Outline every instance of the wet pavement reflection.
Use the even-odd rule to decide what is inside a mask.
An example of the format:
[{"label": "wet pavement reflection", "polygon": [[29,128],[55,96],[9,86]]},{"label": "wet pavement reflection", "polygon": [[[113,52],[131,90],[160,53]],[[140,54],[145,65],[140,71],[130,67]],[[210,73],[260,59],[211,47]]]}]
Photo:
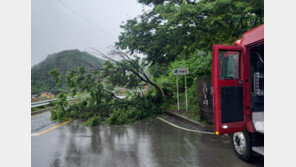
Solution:
[{"label": "wet pavement reflection", "polygon": [[[58,128],[38,136],[32,136],[31,140],[32,167],[52,166],[56,167],[63,166],[68,166],[72,167],[77,166],[89,167],[98,166],[125,166],[129,167],[136,166],[207,166],[263,166],[263,158],[253,164],[249,164],[242,161],[235,156],[229,140],[226,136],[219,137],[219,136],[190,132],[178,129],[157,119],[136,122],[125,126],[115,126],[103,125],[96,127],[84,127],[77,119]],[[50,113],[32,118],[32,133],[40,132],[51,127],[54,122],[49,119]]]}]

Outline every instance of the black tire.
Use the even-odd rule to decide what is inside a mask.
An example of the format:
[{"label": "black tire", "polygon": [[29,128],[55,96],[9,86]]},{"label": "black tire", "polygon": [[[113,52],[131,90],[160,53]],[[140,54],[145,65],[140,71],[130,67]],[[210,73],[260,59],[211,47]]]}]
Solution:
[{"label": "black tire", "polygon": [[[233,149],[237,157],[238,157],[244,161],[247,162],[251,162],[253,160],[252,151],[251,138],[248,132],[244,130],[245,131],[236,133],[230,135],[230,137],[232,144]],[[245,149],[243,149],[243,145],[244,147],[245,145]],[[241,147],[242,149],[240,149]]]}]

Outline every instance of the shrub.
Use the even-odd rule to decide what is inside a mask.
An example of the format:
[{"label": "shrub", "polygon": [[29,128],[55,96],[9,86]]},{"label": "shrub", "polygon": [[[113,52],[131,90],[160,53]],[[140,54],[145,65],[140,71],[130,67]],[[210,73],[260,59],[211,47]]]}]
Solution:
[{"label": "shrub", "polygon": [[99,116],[95,116],[90,118],[86,121],[82,123],[84,124],[82,125],[89,126],[95,126],[100,124],[101,122],[101,117]]},{"label": "shrub", "polygon": [[128,115],[127,110],[122,109],[118,109],[114,111],[110,114],[109,118],[106,119],[106,122],[110,124],[125,124],[130,122],[132,121],[128,119]]}]

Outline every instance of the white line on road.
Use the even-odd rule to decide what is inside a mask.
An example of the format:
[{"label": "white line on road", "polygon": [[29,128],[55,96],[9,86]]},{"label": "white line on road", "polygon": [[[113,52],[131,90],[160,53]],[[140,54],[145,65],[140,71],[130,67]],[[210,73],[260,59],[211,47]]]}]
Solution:
[{"label": "white line on road", "polygon": [[158,117],[157,118],[166,123],[170,124],[170,125],[180,129],[193,132],[197,133],[210,134],[214,135],[214,133],[213,132],[209,132],[196,130],[189,129],[182,127],[181,127],[170,122],[162,118]]}]

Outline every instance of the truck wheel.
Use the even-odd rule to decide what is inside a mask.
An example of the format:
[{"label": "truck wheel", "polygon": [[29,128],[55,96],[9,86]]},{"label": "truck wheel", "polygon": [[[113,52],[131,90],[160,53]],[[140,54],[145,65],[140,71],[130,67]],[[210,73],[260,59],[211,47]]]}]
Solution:
[{"label": "truck wheel", "polygon": [[248,162],[251,161],[252,157],[252,151],[250,137],[249,133],[245,131],[241,132],[238,132],[230,135],[230,136],[232,143],[233,149],[237,156],[244,161]]}]

